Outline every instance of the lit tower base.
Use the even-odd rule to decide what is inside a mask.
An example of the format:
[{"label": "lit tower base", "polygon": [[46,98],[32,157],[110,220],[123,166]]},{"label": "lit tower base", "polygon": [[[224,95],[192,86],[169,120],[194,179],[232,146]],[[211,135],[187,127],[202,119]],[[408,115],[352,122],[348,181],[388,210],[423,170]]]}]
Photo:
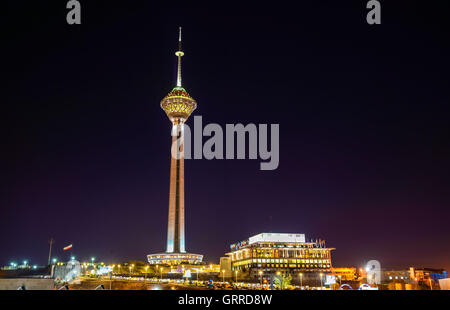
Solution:
[{"label": "lit tower base", "polygon": [[150,264],[159,264],[176,265],[181,263],[198,264],[202,263],[203,255],[187,253],[185,250],[185,229],[184,186],[184,152],[183,148],[184,130],[184,124],[192,112],[196,109],[197,105],[196,101],[188,94],[181,84],[181,58],[184,54],[181,47],[181,28],[180,26],[179,39],[179,46],[178,50],[175,54],[178,58],[177,85],[172,90],[161,102],[161,107],[166,113],[169,119],[172,123],[172,141],[170,177],[169,206],[167,245],[166,252],[147,255],[148,260]]}]

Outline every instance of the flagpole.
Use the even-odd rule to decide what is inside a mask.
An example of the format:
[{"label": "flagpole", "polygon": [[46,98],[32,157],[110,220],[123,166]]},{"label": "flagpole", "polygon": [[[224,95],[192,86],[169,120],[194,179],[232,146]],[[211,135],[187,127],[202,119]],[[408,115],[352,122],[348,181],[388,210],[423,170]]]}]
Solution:
[{"label": "flagpole", "polygon": [[51,258],[52,246],[54,241],[55,240],[51,237],[49,241],[50,244],[49,249],[48,264],[49,266],[50,264]]}]

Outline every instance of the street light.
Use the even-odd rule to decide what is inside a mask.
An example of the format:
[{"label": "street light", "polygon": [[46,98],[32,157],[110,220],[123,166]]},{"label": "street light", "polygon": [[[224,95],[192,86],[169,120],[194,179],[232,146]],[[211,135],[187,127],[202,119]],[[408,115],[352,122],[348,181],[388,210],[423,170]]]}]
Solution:
[{"label": "street light", "polygon": [[134,268],[134,264],[131,264],[129,268],[130,272],[130,275],[132,275],[132,271]]},{"label": "street light", "polygon": [[53,264],[56,264],[58,260],[57,258],[53,258],[52,260]]},{"label": "street light", "polygon": [[149,266],[147,265],[145,268],[145,281],[147,276]]},{"label": "street light", "polygon": [[[279,284],[280,282],[280,286],[279,288],[281,291],[282,287],[282,282],[280,278]],[[279,272],[278,270],[276,273],[277,276],[280,276],[281,274],[280,270]]]}]

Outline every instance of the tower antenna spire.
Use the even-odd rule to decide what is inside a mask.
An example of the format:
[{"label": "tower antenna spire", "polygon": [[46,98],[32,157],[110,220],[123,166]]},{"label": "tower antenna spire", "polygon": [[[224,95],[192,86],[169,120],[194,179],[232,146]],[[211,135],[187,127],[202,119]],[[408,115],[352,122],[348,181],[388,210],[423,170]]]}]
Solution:
[{"label": "tower antenna spire", "polygon": [[176,86],[179,87],[181,87],[182,86],[181,81],[181,57],[184,56],[184,52],[182,50],[182,40],[181,33],[182,27],[179,27],[179,32],[178,47],[178,51],[174,54],[178,57],[178,61],[177,78],[177,82]]}]

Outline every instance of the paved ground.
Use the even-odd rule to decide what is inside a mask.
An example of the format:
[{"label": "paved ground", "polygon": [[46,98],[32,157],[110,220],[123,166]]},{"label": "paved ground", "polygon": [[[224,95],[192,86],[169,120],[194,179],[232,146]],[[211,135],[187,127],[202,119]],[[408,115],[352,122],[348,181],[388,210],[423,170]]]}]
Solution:
[{"label": "paved ground", "polygon": [[92,290],[102,284],[106,290],[112,289],[113,290],[159,290],[157,289],[166,290],[174,289],[176,290],[180,289],[185,290],[203,290],[207,288],[203,287],[186,286],[179,284],[163,284],[143,283],[142,281],[118,280],[114,280],[110,281],[108,280],[88,279],[84,279],[78,284],[70,284],[69,287],[70,290]]}]

